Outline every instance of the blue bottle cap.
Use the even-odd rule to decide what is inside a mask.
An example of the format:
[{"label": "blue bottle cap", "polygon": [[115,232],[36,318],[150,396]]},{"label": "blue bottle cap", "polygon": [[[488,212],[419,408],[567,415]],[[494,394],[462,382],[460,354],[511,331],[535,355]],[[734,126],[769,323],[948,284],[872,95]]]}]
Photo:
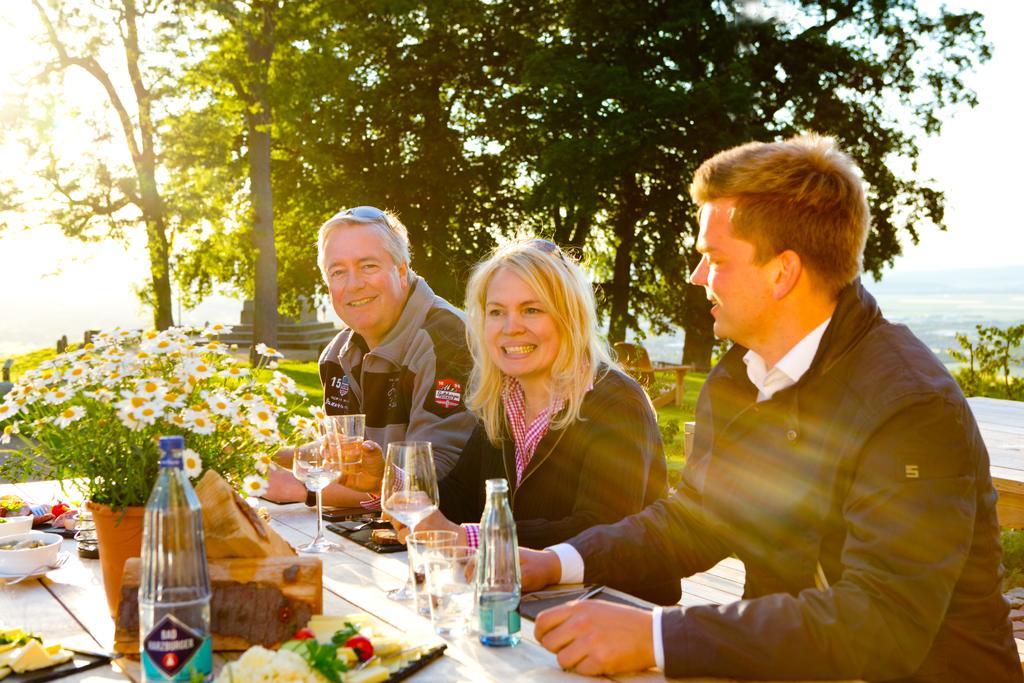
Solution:
[{"label": "blue bottle cap", "polygon": [[179,435],[173,435],[171,436],[162,436],[159,440],[159,446],[160,450],[166,452],[176,450],[182,450],[185,446],[184,437]]},{"label": "blue bottle cap", "polygon": [[168,436],[160,437],[159,442],[159,447],[161,456],[159,462],[161,468],[183,468],[183,460],[180,453],[184,448],[184,437],[179,435],[173,436]]}]

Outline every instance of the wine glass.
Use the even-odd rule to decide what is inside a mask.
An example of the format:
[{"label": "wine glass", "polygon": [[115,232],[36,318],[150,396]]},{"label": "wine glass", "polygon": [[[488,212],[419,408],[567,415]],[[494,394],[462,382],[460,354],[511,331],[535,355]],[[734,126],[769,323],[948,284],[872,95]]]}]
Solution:
[{"label": "wine glass", "polygon": [[[431,444],[427,442],[393,442],[388,445],[381,492],[382,511],[411,530],[421,521],[437,509],[439,497]],[[389,592],[388,597],[394,600],[410,600],[415,597],[413,579],[410,567],[410,578],[404,587]]]},{"label": "wine glass", "polygon": [[293,472],[296,478],[304,482],[307,489],[316,493],[317,534],[313,541],[297,549],[302,552],[315,553],[326,553],[340,550],[339,546],[325,539],[323,533],[322,506],[322,490],[342,474],[342,459],[340,449],[330,448],[329,439],[325,437],[324,439],[296,447],[293,461]]}]

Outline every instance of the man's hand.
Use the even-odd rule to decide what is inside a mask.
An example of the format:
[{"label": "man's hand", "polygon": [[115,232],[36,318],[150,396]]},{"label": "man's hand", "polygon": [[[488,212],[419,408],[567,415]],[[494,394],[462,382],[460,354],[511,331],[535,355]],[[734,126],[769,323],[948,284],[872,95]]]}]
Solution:
[{"label": "man's hand", "polygon": [[532,592],[560,582],[562,569],[559,557],[551,550],[535,550],[519,547],[519,555],[521,570],[521,586],[523,592]]},{"label": "man's hand", "polygon": [[652,632],[652,614],[645,610],[594,599],[582,601],[575,601],[546,610],[536,618],[534,634],[536,638],[547,650],[557,654],[558,663],[564,669],[591,676],[641,671],[655,666]]},{"label": "man's hand", "polygon": [[356,491],[380,493],[384,469],[384,458],[381,448],[377,443],[367,440],[362,443],[362,459],[359,464],[346,466],[345,471],[337,482]]},{"label": "man's hand", "polygon": [[272,466],[269,474],[267,491],[261,496],[265,499],[275,503],[283,503],[300,502],[306,499],[306,486],[293,476],[289,471]]}]

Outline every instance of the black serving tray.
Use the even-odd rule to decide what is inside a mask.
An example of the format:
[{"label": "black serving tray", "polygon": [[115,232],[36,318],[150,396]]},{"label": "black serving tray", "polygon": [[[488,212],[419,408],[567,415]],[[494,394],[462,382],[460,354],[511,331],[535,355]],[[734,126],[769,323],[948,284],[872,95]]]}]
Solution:
[{"label": "black serving tray", "polygon": [[38,670],[21,673],[13,673],[4,679],[4,683],[40,683],[72,675],[107,664],[119,655],[100,652],[88,651],[65,647],[64,649],[74,652],[74,657],[70,660],[58,665]]},{"label": "black serving tray", "polygon": [[406,551],[406,547],[402,544],[384,545],[377,544],[370,539],[374,528],[379,528],[390,527],[390,524],[386,522],[372,524],[357,531],[353,531],[345,526],[347,523],[351,528],[352,522],[344,522],[340,523],[331,523],[326,525],[327,529],[344,537],[374,552],[383,554]]},{"label": "black serving tray", "polygon": [[394,683],[405,679],[422,669],[435,660],[441,657],[448,645],[442,643],[429,649],[423,651],[419,658],[410,662],[402,668],[392,672],[390,676],[387,680],[390,683]]}]

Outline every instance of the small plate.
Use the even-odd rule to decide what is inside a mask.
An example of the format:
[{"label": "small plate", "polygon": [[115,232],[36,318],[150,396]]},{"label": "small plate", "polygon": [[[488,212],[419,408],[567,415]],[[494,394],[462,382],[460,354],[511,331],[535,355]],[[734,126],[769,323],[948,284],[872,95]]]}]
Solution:
[{"label": "small plate", "polygon": [[60,535],[65,538],[74,538],[76,531],[75,529],[67,529],[62,526],[54,526],[48,522],[34,528],[34,530],[42,531],[48,533],[54,533]]},{"label": "small plate", "polygon": [[390,673],[387,683],[395,683],[405,679],[422,669],[435,660],[442,656],[448,645],[442,643],[433,647],[425,648],[417,659],[411,661],[404,666]]},{"label": "small plate", "polygon": [[42,577],[51,571],[54,571],[62,567],[66,562],[71,553],[62,550],[58,554],[55,565],[42,568],[26,576],[20,573],[12,574],[7,574],[0,571],[0,585],[5,585],[10,581],[25,576],[21,582]]},{"label": "small plate", "polygon": [[58,665],[19,674],[13,673],[4,679],[4,683],[39,683],[68,676],[107,664],[117,656],[106,653],[81,650],[64,647],[74,653],[74,657],[70,660]]}]

